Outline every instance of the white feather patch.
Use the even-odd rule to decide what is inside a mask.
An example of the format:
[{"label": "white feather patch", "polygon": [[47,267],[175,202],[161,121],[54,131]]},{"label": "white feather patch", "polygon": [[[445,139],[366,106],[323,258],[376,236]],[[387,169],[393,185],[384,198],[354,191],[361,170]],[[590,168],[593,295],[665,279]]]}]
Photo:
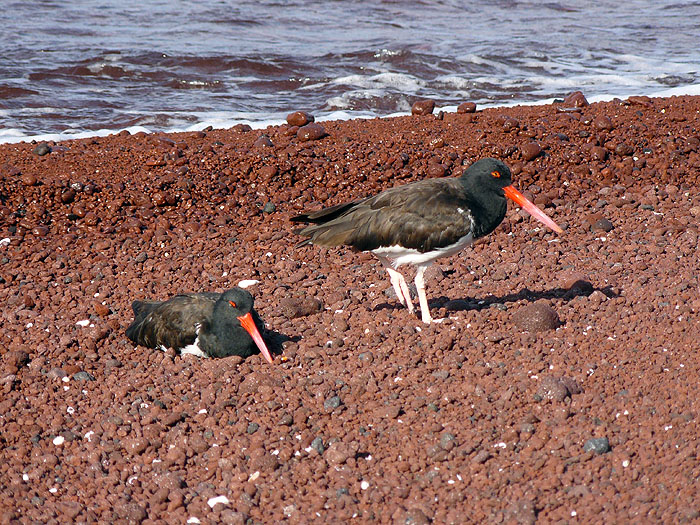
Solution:
[{"label": "white feather patch", "polygon": [[472,233],[460,238],[456,243],[427,252],[423,253],[415,249],[407,248],[397,245],[386,247],[381,247],[371,251],[372,253],[390,260],[395,268],[405,264],[418,265],[430,264],[437,259],[455,254],[472,244],[473,240]]}]

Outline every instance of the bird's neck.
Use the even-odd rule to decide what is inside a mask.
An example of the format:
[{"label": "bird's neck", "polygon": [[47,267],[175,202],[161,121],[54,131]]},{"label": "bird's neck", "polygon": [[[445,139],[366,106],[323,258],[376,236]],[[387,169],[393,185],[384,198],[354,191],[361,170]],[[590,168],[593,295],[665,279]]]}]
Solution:
[{"label": "bird's neck", "polygon": [[465,190],[467,204],[472,213],[474,222],[473,233],[473,238],[477,239],[486,235],[493,231],[502,221],[505,216],[507,205],[505,196],[501,190],[491,189],[486,189],[476,183],[474,177],[462,177],[461,181],[466,191]]}]

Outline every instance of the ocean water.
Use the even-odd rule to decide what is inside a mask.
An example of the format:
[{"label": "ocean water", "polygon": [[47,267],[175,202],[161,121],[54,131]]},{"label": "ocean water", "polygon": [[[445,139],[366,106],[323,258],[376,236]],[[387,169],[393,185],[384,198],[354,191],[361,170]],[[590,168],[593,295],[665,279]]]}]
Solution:
[{"label": "ocean water", "polygon": [[504,0],[463,2],[453,1],[267,1],[97,0],[3,0],[0,21],[0,142],[106,134],[123,129],[157,131],[192,130],[246,123],[259,127],[282,122],[290,111],[309,110],[318,120],[407,114],[414,100],[430,97],[448,111],[463,101],[475,101],[480,107],[545,102],[581,89],[590,101],[636,94],[656,95],[700,93],[700,2],[649,1],[549,2]]}]

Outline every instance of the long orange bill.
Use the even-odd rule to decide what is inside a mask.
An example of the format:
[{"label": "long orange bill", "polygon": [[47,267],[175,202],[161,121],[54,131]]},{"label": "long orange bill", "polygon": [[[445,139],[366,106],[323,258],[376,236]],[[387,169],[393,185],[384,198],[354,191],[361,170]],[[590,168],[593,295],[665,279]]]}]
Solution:
[{"label": "long orange bill", "polygon": [[257,328],[250,312],[249,312],[243,316],[238,317],[242,327],[248,332],[257,346],[260,350],[263,356],[268,363],[273,364],[273,359],[260,333]]},{"label": "long orange bill", "polygon": [[559,234],[563,233],[563,231],[556,223],[534,204],[526,198],[516,189],[511,185],[510,185],[503,188],[505,195],[512,200],[535,218]]}]

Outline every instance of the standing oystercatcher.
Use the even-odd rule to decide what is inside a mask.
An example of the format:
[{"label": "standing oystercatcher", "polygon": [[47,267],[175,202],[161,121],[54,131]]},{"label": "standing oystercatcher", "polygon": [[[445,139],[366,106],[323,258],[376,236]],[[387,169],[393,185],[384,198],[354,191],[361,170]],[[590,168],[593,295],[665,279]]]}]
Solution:
[{"label": "standing oystercatcher", "polygon": [[126,331],[127,337],[137,344],[152,348],[164,349],[171,347],[182,353],[188,353],[203,357],[225,357],[235,355],[246,357],[255,353],[257,347],[267,362],[274,362],[264,342],[258,328],[262,323],[253,307],[253,298],[250,293],[240,288],[234,288],[222,293],[212,293],[208,292],[178,295],[166,301],[136,301],[132,303],[135,319]]},{"label": "standing oystercatcher", "polygon": [[311,244],[329,247],[347,245],[359,250],[372,252],[386,268],[399,301],[413,313],[413,306],[405,279],[397,270],[400,265],[409,264],[417,267],[415,281],[423,323],[432,322],[427,301],[423,273],[435,259],[455,254],[495,229],[505,219],[507,196],[537,219],[558,233],[564,233],[552,220],[511,185],[511,171],[502,161],[487,157],[474,163],[458,178],[428,179],[386,190],[376,195],[294,217],[292,221],[312,224],[295,232],[308,238],[298,245]]}]

